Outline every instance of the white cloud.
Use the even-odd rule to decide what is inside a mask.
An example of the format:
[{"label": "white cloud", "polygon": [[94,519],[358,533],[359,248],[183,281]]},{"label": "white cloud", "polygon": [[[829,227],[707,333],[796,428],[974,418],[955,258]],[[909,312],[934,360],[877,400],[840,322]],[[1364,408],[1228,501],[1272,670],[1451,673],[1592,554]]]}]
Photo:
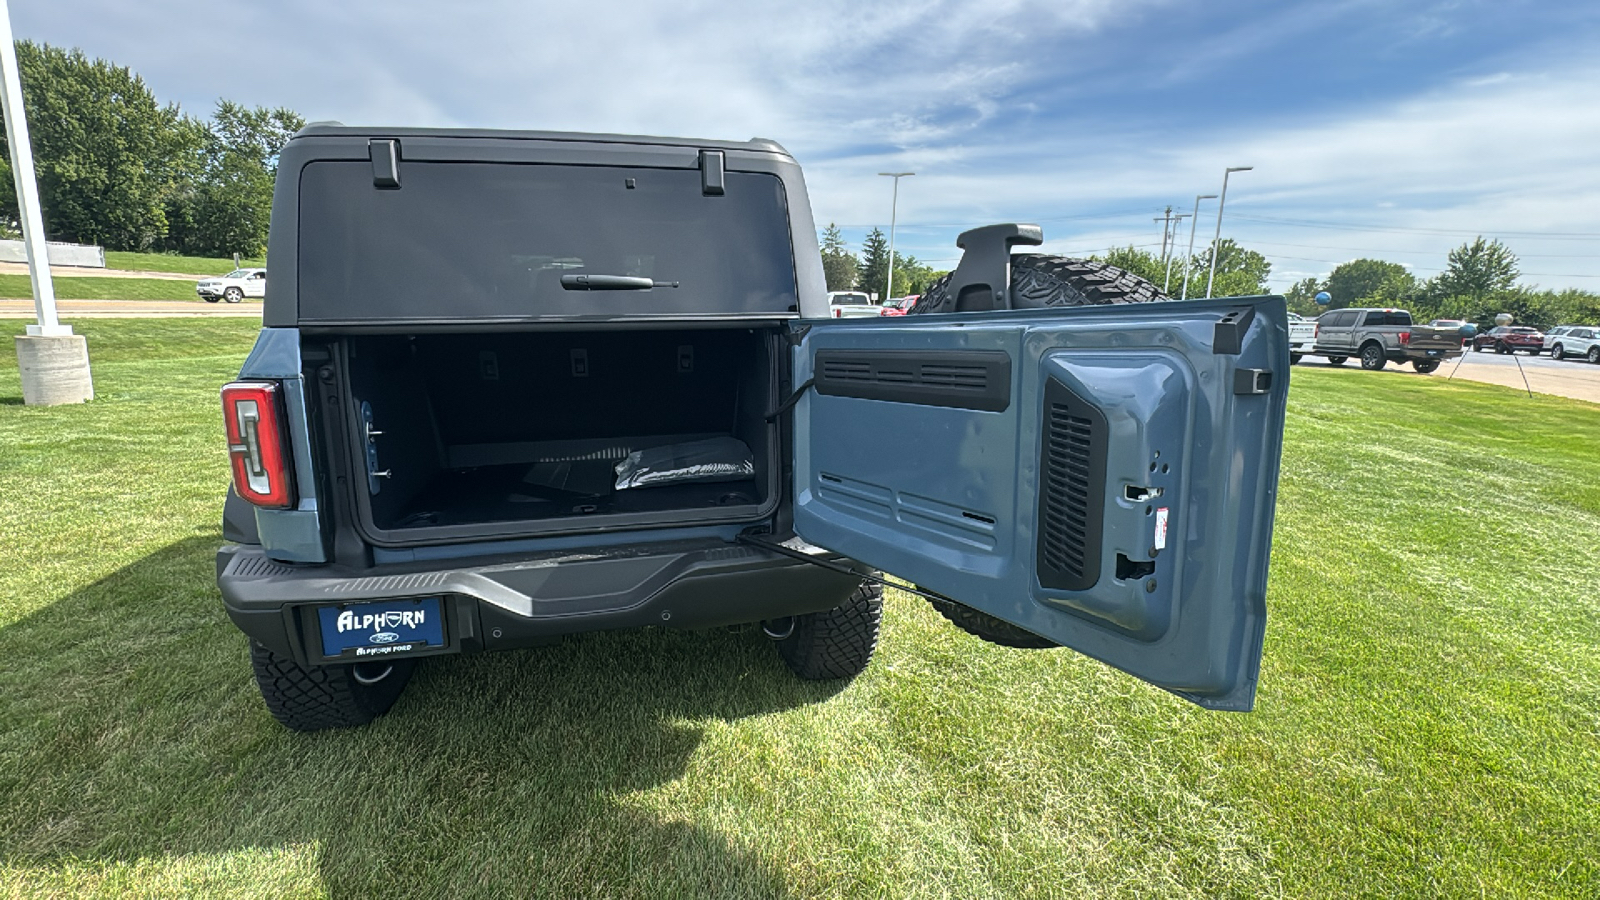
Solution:
[{"label": "white cloud", "polygon": [[[311,118],[361,123],[451,125],[775,138],[801,156],[819,222],[886,223],[890,186],[876,171],[917,170],[901,187],[899,245],[926,259],[952,259],[961,227],[1007,220],[1041,221],[1057,250],[1088,250],[1160,240],[1151,220],[1168,202],[1187,213],[1197,193],[1216,192],[1224,165],[1256,165],[1231,185],[1226,232],[1269,253],[1279,285],[1357,255],[1383,255],[1426,273],[1471,232],[1600,232],[1600,170],[1591,164],[1600,141],[1599,67],[1550,68],[1554,54],[1520,65],[1504,57],[1448,86],[1416,96],[1391,96],[1330,116],[1312,104],[1275,110],[1218,108],[1211,125],[1178,128],[1117,101],[1115,78],[1095,66],[1092,35],[1113,35],[1116,53],[1138,45],[1158,0],[812,2],[463,2],[220,4],[198,0],[129,5],[102,0],[13,0],[18,35],[85,48],[143,73],[160,96],[204,113],[216,97],[295,108]],[[1178,59],[1135,59],[1112,71],[1207,101],[1194,78],[1271,77],[1273,66],[1300,64],[1283,50],[1361,6],[1374,16],[1385,4],[1349,1],[1243,15]],[[1534,281],[1600,288],[1600,279],[1544,276],[1600,273],[1592,243],[1507,237]],[[1397,33],[1416,41],[1452,30],[1466,13],[1447,4],[1398,17]],[[1250,216],[1448,231],[1452,234],[1291,227]]]}]

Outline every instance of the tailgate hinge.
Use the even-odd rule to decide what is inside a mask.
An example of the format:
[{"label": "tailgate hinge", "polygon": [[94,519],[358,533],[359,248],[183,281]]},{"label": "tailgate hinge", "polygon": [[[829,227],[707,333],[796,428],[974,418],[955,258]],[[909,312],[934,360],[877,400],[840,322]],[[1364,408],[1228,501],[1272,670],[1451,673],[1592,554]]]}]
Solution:
[{"label": "tailgate hinge", "polygon": [[779,542],[764,534],[743,533],[735,537],[737,541],[828,569],[936,601],[948,603],[956,602],[945,596],[924,590],[915,586],[893,581],[871,572],[864,572],[847,564],[821,555],[830,551],[810,544],[797,536],[788,541]]}]

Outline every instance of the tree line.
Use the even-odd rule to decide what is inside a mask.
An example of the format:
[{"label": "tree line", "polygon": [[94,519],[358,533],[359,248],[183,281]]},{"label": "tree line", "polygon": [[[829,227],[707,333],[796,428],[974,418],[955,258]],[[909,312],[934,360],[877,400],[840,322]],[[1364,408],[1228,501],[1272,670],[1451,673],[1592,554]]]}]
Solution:
[{"label": "tree line", "polygon": [[[109,249],[218,257],[234,254],[256,258],[264,253],[278,156],[286,141],[305,124],[301,116],[286,108],[248,107],[221,99],[205,121],[183,112],[176,104],[161,104],[141,78],[127,68],[71,50],[23,40],[16,47],[46,234],[49,240],[101,245]],[[0,145],[0,231],[13,238],[19,234],[19,217],[8,147]]]},{"label": "tree line", "polygon": [[[831,291],[853,290],[882,294],[887,284],[890,252],[887,238],[880,228],[874,227],[864,240],[861,253],[857,255],[849,249],[837,224],[830,223],[824,231],[821,243],[821,250],[827,289]],[[946,274],[946,270],[937,270],[920,262],[914,256],[896,252],[894,256],[894,289],[899,296],[921,295],[933,281]]]},{"label": "tree line", "polygon": [[[1498,240],[1486,240],[1481,236],[1448,252],[1445,269],[1433,278],[1419,279],[1400,264],[1366,257],[1339,265],[1325,279],[1307,278],[1293,285],[1286,294],[1291,310],[1307,315],[1349,306],[1373,306],[1407,308],[1419,322],[1437,318],[1466,320],[1484,328],[1491,327],[1496,314],[1509,312],[1517,323],[1546,329],[1559,324],[1600,325],[1600,294],[1576,289],[1552,290],[1519,284],[1519,261],[1515,254]],[[1332,297],[1327,307],[1315,303],[1316,293],[1325,291]]]},{"label": "tree line", "polygon": [[[885,285],[889,255],[886,236],[876,227],[866,236],[859,256],[848,248],[837,225],[830,223],[823,232],[821,249],[828,290],[856,290],[881,293]],[[1260,253],[1243,248],[1230,239],[1223,239],[1218,246],[1218,263],[1212,293],[1217,296],[1242,296],[1268,293],[1267,280],[1272,265]],[[1171,268],[1161,256],[1130,246],[1091,257],[1125,269],[1165,288],[1172,297],[1181,296],[1185,274],[1182,260],[1173,258]],[[919,294],[949,270],[937,270],[918,261],[914,256],[895,253],[895,293]],[[1211,254],[1210,248],[1194,256],[1188,271],[1190,297],[1205,297]]]}]

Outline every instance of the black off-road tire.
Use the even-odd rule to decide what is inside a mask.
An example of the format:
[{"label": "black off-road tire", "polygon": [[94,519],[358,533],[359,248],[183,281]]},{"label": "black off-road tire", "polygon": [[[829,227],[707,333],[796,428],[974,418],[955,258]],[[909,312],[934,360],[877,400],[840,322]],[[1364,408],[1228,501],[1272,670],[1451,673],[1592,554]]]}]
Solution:
[{"label": "black off-road tire", "polygon": [[1341,366],[1348,360],[1348,356],[1328,356],[1327,359],[1328,364],[1332,366]]},{"label": "black off-road tire", "polygon": [[792,632],[776,643],[781,658],[798,677],[807,680],[853,679],[866,669],[874,653],[878,640],[882,616],[882,585],[864,581],[844,603],[831,609],[794,617]]},{"label": "black off-road tire", "polygon": [[305,732],[367,724],[391,708],[411,677],[416,660],[407,659],[306,668],[289,658],[277,655],[260,644],[252,641],[251,661],[259,688],[269,710],[280,723],[294,731]]},{"label": "black off-road tire", "polygon": [[1012,648],[1027,649],[1046,649],[1060,646],[1054,642],[1000,619],[948,599],[939,600],[929,597],[929,602],[940,614],[961,630],[991,643]]},{"label": "black off-road tire", "polygon": [[1440,363],[1435,360],[1414,360],[1412,364],[1416,372],[1420,374],[1428,374],[1438,369]]},{"label": "black off-road tire", "polygon": [[1381,370],[1385,367],[1387,360],[1383,347],[1376,343],[1368,343],[1361,348],[1360,355],[1360,363],[1362,368],[1371,371]]},{"label": "black off-road tire", "polygon": [[[1016,254],[1011,257],[1011,295],[1015,309],[1029,309],[1150,302],[1169,299],[1157,286],[1142,277],[1102,262],[1038,254]],[[911,308],[907,314],[945,313],[954,312],[956,299],[948,290],[951,275],[947,275],[932,283]]]}]

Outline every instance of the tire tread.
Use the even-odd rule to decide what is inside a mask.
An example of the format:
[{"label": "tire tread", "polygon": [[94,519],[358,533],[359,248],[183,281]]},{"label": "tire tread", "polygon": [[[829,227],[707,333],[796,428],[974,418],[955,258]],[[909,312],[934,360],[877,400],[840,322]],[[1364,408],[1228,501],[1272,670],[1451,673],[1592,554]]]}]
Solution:
[{"label": "tire tread", "polygon": [[[1016,254],[1011,257],[1011,291],[1015,308],[1029,309],[1153,302],[1169,299],[1156,285],[1138,275],[1100,261],[1039,254]],[[954,300],[948,289],[953,272],[932,283],[907,313],[912,314],[954,312]]]},{"label": "tire tread", "polygon": [[842,604],[831,609],[797,617],[793,633],[777,643],[780,656],[797,676],[806,680],[828,680],[853,678],[865,670],[875,652],[880,632],[882,615],[882,585],[864,581]]},{"label": "tire tread", "polygon": [[353,678],[353,665],[338,665],[306,668],[289,658],[278,655],[259,643],[251,642],[251,661],[258,686],[269,711],[280,723],[294,731],[305,732],[367,724],[392,706],[409,679],[415,661],[398,659],[392,663],[394,670],[376,685],[362,685]]}]

